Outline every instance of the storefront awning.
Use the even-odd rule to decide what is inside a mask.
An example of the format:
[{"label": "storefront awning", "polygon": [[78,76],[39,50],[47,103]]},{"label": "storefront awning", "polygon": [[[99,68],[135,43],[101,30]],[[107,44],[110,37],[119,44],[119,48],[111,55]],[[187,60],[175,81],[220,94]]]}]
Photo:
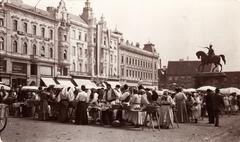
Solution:
[{"label": "storefront awning", "polygon": [[41,78],[41,79],[47,87],[51,85],[56,85],[56,82],[51,78]]},{"label": "storefront awning", "polygon": [[86,88],[97,88],[96,84],[91,81],[87,79],[73,79],[79,88],[80,87],[83,85],[85,85]]},{"label": "storefront awning", "polygon": [[72,80],[64,80],[58,79],[57,81],[62,85],[65,87],[73,87],[74,88],[75,87],[71,81]]},{"label": "storefront awning", "polygon": [[112,88],[115,88],[117,86],[115,85],[120,85],[120,86],[122,85],[118,82],[112,81],[107,81],[107,83],[111,85]]}]

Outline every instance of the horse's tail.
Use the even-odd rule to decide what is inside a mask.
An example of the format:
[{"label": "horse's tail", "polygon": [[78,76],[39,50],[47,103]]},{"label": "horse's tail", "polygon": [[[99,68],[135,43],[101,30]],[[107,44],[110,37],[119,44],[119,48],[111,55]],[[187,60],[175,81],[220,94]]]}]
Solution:
[{"label": "horse's tail", "polygon": [[222,59],[225,65],[226,63],[225,56],[221,54],[222,55],[219,55]]}]

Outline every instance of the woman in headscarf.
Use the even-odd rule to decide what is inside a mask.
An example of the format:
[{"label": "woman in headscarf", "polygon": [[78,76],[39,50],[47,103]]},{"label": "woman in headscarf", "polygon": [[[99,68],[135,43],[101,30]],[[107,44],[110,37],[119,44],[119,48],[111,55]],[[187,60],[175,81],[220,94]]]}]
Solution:
[{"label": "woman in headscarf", "polygon": [[183,93],[181,88],[176,88],[176,95],[174,96],[174,100],[176,103],[176,116],[178,120],[179,123],[184,123],[188,122],[188,118],[187,113],[186,104],[185,102],[187,99],[186,95]]},{"label": "woman in headscarf", "polygon": [[135,110],[137,111],[132,111],[128,112],[129,114],[129,118],[131,122],[135,124],[135,127],[138,127],[143,124],[143,119],[146,118],[142,115],[146,112],[141,112],[136,110],[140,110],[141,106],[141,96],[140,91],[136,90],[138,89],[133,89],[133,95],[130,101],[131,105],[132,105],[134,110]]},{"label": "woman in headscarf", "polygon": [[84,84],[83,86],[82,84],[81,89],[81,90],[78,94],[76,98],[76,101],[78,101],[76,113],[75,118],[75,123],[78,125],[87,125],[88,123],[87,109],[88,105],[87,104],[89,101],[89,96],[87,92],[86,92],[87,90]]},{"label": "woman in headscarf", "polygon": [[169,97],[169,93],[168,91],[164,91],[162,97],[157,100],[157,104],[159,104],[161,106],[158,112],[159,116],[159,121],[160,127],[168,129],[171,124],[173,127],[173,121],[174,117],[173,116],[173,112],[172,108],[175,104],[175,103],[171,97],[170,95]]},{"label": "woman in headscarf", "polygon": [[68,112],[69,106],[69,102],[73,100],[74,99],[74,95],[73,91],[71,87],[64,87],[59,95],[60,99],[59,105],[60,109],[59,107],[58,121],[63,123],[67,123],[69,120],[69,116]]}]

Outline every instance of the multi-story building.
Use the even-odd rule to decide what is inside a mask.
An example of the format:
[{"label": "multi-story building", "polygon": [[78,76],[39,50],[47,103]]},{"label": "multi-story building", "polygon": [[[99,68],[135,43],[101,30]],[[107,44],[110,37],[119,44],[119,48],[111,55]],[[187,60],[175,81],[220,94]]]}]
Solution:
[{"label": "multi-story building", "polygon": [[153,89],[158,89],[158,65],[159,55],[156,51],[154,45],[155,44],[150,43],[144,44],[144,45],[143,49],[140,48],[138,42],[135,47],[132,43],[130,44],[128,40],[124,43],[122,39],[119,45],[119,64],[120,78],[121,84],[128,84],[131,86],[136,86],[139,84],[141,84],[146,87]]},{"label": "multi-story building", "polygon": [[59,37],[54,34],[56,31],[56,20],[46,11],[41,10],[24,4],[18,1],[3,0],[1,3],[0,14],[0,36],[1,40],[0,57],[1,61],[0,62],[1,80],[7,84],[15,87],[20,84],[25,85],[39,85],[40,78],[47,78],[55,76],[57,71],[57,61],[58,59],[56,46],[55,41]]},{"label": "multi-story building", "polygon": [[[123,43],[119,41],[123,38],[121,33],[116,30],[112,31],[106,27],[106,22],[102,16],[100,21],[97,21],[93,14],[93,11],[88,0],[85,3],[82,14],[78,16],[67,12],[64,0],[60,0],[58,7],[56,8],[49,6],[45,11],[32,6],[27,5],[20,1],[16,0],[2,0],[0,10],[0,80],[11,86],[15,87],[18,85],[35,85],[39,86],[46,85],[46,86],[57,83],[70,86],[85,84],[86,85],[95,85],[91,82],[99,83],[107,81],[114,84],[119,83],[121,78],[126,83],[133,81],[137,82],[141,78],[147,85],[155,85],[157,76],[156,62],[159,57],[152,44],[146,44],[146,49],[135,48],[137,53],[132,50],[123,49],[132,46],[127,44],[123,46]],[[124,58],[129,58],[139,60],[138,65],[131,64],[127,64],[124,69],[124,76],[119,77],[123,63],[120,64],[120,55],[123,55],[123,50],[124,52]],[[136,75],[132,76],[136,71],[139,72],[138,78]],[[140,66],[140,60],[142,63]],[[134,55],[134,57],[129,57]],[[142,69],[145,71],[140,71]]]},{"label": "multi-story building", "polygon": [[[162,83],[160,80],[159,85],[163,85],[158,87],[160,88],[167,87],[163,89],[167,89],[174,90],[176,85],[177,86],[184,88],[195,88],[195,80],[194,76],[198,73],[200,73],[198,70],[198,68],[201,63],[201,61],[187,61],[182,60],[178,61],[169,61],[168,63],[168,67],[166,70],[165,74],[166,80],[162,80],[164,81]],[[213,67],[212,65],[208,65],[204,67],[204,72],[210,72]]]}]

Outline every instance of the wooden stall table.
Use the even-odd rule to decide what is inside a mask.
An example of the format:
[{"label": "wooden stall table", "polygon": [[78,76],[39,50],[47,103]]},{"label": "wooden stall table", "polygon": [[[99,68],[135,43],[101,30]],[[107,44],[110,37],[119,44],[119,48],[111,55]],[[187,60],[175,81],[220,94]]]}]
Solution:
[{"label": "wooden stall table", "polygon": [[29,106],[35,107],[34,111],[33,112],[33,118],[34,120],[37,113],[38,115],[39,109],[40,101],[38,100],[28,100],[27,103]]},{"label": "wooden stall table", "polygon": [[158,106],[148,106],[142,111],[146,111],[147,114],[146,115],[143,125],[142,130],[144,130],[144,128],[147,124],[147,118],[149,115],[150,124],[149,129],[151,126],[154,132],[155,130],[153,122],[153,114],[155,114],[156,115],[157,123],[159,131],[160,131],[160,127],[158,113],[160,107]]}]

